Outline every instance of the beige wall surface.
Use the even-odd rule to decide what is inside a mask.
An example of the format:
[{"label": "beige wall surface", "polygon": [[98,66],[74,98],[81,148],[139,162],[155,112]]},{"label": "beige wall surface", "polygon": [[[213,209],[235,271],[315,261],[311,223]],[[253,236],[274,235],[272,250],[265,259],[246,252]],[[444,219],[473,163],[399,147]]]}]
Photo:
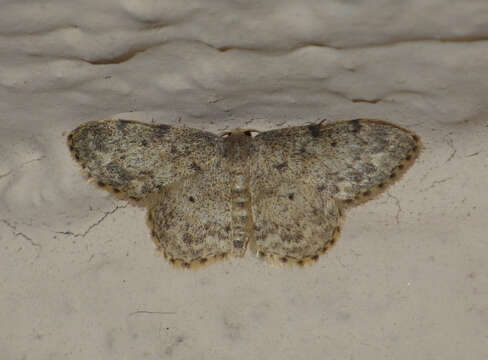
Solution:
[{"label": "beige wall surface", "polygon": [[[0,7],[0,347],[1,359],[438,359],[488,359],[488,323],[488,4],[485,0],[259,1],[123,1],[57,1],[3,1]],[[379,197],[349,212],[339,243],[311,267],[271,266],[249,254],[193,271],[174,269],[155,252],[143,210],[115,198],[85,181],[69,153],[65,135],[84,121],[116,116],[168,124],[180,124],[215,132],[241,127],[263,130],[328,120],[376,117],[407,127],[421,136],[426,149],[403,179]]]}]

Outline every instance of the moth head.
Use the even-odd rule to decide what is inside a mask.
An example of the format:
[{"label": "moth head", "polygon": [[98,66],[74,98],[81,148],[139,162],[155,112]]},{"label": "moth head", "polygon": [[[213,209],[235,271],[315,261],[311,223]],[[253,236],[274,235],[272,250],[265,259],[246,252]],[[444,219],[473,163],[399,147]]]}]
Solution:
[{"label": "moth head", "polygon": [[259,133],[261,131],[254,129],[246,129],[236,128],[238,129],[229,130],[219,133],[218,135],[222,137],[239,136],[243,136],[254,137],[255,133]]}]

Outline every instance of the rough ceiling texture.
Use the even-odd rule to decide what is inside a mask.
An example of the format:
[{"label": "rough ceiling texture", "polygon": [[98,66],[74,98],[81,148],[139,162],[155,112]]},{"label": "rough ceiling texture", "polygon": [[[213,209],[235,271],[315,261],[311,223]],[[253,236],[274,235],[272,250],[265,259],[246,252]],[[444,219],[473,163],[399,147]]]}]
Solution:
[{"label": "rough ceiling texture", "polygon": [[[437,359],[487,359],[488,297],[488,243],[486,235],[488,204],[488,3],[484,0],[218,1],[2,1],[0,16],[0,348],[5,359]],[[156,256],[143,209],[129,206],[84,181],[66,146],[66,134],[84,121],[117,116],[123,118],[185,125],[216,132],[242,127],[262,130],[316,122],[323,119],[380,118],[414,130],[426,145],[421,157],[401,181],[377,199],[350,211],[339,243],[315,265],[303,268],[271,266],[249,255],[192,272],[175,269]]]}]

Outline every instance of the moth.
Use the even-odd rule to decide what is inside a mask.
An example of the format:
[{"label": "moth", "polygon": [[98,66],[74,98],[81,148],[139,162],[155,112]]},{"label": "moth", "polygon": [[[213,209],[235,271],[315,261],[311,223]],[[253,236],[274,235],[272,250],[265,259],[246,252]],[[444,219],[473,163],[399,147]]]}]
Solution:
[{"label": "moth", "polygon": [[118,119],[105,119],[82,124],[68,135],[68,145],[73,157],[81,166],[90,180],[122,199],[128,199],[147,208],[147,220],[155,244],[169,262],[176,266],[191,268],[231,256],[243,256],[249,246],[254,253],[272,262],[302,264],[314,262],[334,244],[340,235],[345,212],[348,208],[373,198],[395,181],[414,163],[422,148],[420,138],[412,131],[382,120],[360,119],[332,122],[323,122],[262,132],[246,129],[236,129],[219,135],[191,128]]}]

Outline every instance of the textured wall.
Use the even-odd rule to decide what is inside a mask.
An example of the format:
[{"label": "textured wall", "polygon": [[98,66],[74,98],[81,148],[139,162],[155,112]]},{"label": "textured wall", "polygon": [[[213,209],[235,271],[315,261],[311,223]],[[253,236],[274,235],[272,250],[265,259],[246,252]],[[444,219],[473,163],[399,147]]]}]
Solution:
[{"label": "textured wall", "polygon": [[[0,330],[0,348],[6,359],[189,359],[393,359],[487,359],[486,332],[488,325],[488,244],[486,232],[488,157],[488,4],[485,0],[259,1],[84,1],[3,1],[0,7]],[[421,136],[425,146],[422,156],[402,180],[381,197],[349,212],[340,242],[314,266],[304,268],[272,267],[251,256],[216,264],[194,273],[176,270],[154,254],[154,246],[145,224],[145,213],[86,183],[70,156],[63,135],[85,121],[118,115],[125,118],[191,126],[216,132],[237,127],[265,129],[315,122],[321,119],[381,118],[409,128]]]}]

